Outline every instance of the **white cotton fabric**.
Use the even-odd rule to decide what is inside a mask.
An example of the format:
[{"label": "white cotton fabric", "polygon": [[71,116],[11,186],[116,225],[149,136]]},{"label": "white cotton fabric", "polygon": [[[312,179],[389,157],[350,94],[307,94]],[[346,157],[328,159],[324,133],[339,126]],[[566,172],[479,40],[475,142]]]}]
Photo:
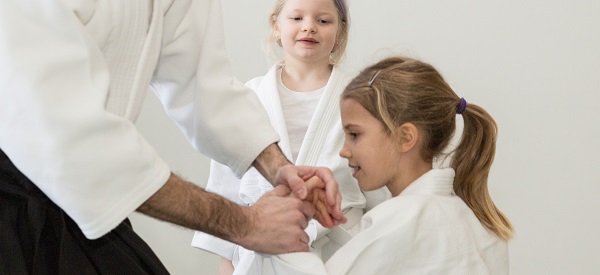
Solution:
[{"label": "white cotton fabric", "polygon": [[431,170],[419,178],[396,197],[382,203],[364,215],[361,222],[361,232],[340,249],[324,264],[321,259],[309,253],[294,253],[271,256],[272,269],[276,270],[278,274],[358,274],[363,275],[374,274],[508,274],[508,247],[506,242],[482,225],[467,205],[457,196],[451,193],[454,176],[454,169],[450,168]]},{"label": "white cotton fabric", "polygon": [[170,168],[139,133],[133,123],[138,116],[146,91],[151,87],[160,99],[167,113],[178,125],[195,148],[220,162],[228,165],[240,176],[247,170],[256,156],[269,144],[278,140],[260,103],[252,92],[233,77],[224,46],[220,1],[118,0],[88,1],[74,0],[52,1],[8,1],[0,1],[0,109],[0,147],[17,167],[74,220],[89,239],[100,237],[114,228],[161,187],[170,175]]},{"label": "white cotton fabric", "polygon": [[[296,160],[296,165],[325,166],[330,168],[339,184],[339,189],[342,196],[342,209],[346,212],[349,219],[348,223],[332,232],[313,220],[306,230],[311,240],[313,254],[326,259],[341,246],[336,241],[345,243],[354,233],[367,202],[356,181],[351,175],[351,171],[346,160],[340,157],[338,153],[343,141],[344,137],[339,110],[339,96],[349,81],[349,77],[337,68],[334,68],[313,115]],[[241,179],[237,179],[226,167],[212,160],[210,177],[206,190],[220,194],[242,205],[252,205],[265,193],[274,187],[254,169],[250,169]],[[272,124],[281,138],[279,145],[287,158],[292,160],[292,155],[287,128],[277,87],[277,71],[282,65],[274,65],[265,76],[258,77],[249,81],[247,85],[255,90],[268,113]],[[212,252],[233,261],[236,268],[236,274],[268,274],[266,270],[256,268],[256,264],[264,260],[263,254],[258,254],[233,244],[201,232],[196,232],[192,241],[192,246]],[[389,192],[385,188],[375,191],[369,192],[371,198],[379,199],[369,203],[375,205],[389,197]]]},{"label": "white cotton fabric", "polygon": [[462,115],[456,115],[455,119],[455,123],[456,127],[455,130],[446,147],[436,156],[433,159],[432,168],[451,168],[451,162],[454,158],[454,154],[462,139],[462,135],[464,130],[464,120]]},{"label": "white cotton fabric", "polygon": [[295,162],[305,137],[307,131],[319,101],[324,91],[324,87],[311,92],[298,92],[288,89],[283,83],[281,77],[283,67],[280,67],[277,71],[277,83],[280,100],[286,127],[287,129],[291,152],[292,157],[291,161]]}]

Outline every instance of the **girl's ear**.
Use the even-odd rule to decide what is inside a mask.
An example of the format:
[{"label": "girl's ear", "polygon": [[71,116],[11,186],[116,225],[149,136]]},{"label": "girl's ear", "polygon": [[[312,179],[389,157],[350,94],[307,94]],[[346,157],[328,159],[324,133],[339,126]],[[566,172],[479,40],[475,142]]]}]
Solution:
[{"label": "girl's ear", "polygon": [[277,24],[277,17],[274,15],[273,14],[271,21],[271,34],[276,42],[281,46],[281,37]]},{"label": "girl's ear", "polygon": [[413,149],[417,144],[420,137],[420,134],[417,127],[411,123],[405,123],[400,126],[399,125],[400,142],[401,142],[400,146],[401,152],[405,153]]},{"label": "girl's ear", "polygon": [[277,24],[277,16],[273,15],[271,17],[271,28],[273,33],[274,31],[274,33],[278,31]]}]

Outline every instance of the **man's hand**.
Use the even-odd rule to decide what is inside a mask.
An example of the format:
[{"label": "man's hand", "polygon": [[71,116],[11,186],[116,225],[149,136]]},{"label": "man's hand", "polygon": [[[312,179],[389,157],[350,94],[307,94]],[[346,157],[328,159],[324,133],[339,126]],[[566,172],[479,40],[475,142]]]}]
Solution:
[{"label": "man's hand", "polygon": [[248,214],[251,218],[251,229],[246,235],[239,239],[232,240],[249,249],[260,252],[272,254],[277,254],[293,252],[309,251],[308,243],[309,237],[304,230],[316,212],[311,203],[290,196],[290,191],[288,187],[283,186],[279,186],[267,193],[255,204],[248,209]]}]

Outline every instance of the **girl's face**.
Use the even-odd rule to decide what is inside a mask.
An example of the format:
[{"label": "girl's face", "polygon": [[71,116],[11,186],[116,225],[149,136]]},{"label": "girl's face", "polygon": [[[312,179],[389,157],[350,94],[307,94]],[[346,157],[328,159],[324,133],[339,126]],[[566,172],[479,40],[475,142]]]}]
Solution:
[{"label": "girl's face", "polygon": [[353,175],[358,181],[360,188],[366,191],[370,191],[385,186],[389,188],[397,182],[400,174],[399,172],[400,156],[399,143],[393,139],[387,134],[383,124],[373,116],[361,105],[356,101],[352,99],[345,99],[341,101],[341,119],[345,134],[345,140],[342,148],[339,153],[341,157],[348,159],[349,165],[353,170]]},{"label": "girl's face", "polygon": [[284,53],[286,59],[293,58],[302,61],[308,61],[312,62],[317,61],[329,63],[329,56],[335,46],[338,29],[338,13],[335,5],[332,0],[287,0],[284,5],[273,26],[274,35],[280,38]]}]

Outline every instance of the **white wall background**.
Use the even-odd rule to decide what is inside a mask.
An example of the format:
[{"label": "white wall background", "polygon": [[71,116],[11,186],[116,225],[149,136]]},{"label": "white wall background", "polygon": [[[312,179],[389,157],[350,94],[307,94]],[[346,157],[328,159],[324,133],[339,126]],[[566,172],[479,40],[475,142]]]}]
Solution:
[{"label": "white wall background", "polygon": [[[430,62],[440,70],[457,93],[469,101],[485,107],[496,119],[500,130],[496,157],[489,183],[492,196],[499,207],[512,220],[517,234],[510,244],[510,274],[600,274],[600,201],[600,173],[595,171],[600,163],[600,67],[600,0],[560,1],[556,0],[454,1],[432,0],[417,1],[397,0],[349,0],[352,21],[349,46],[344,66],[352,73],[388,54],[404,54]],[[266,19],[273,0],[223,0],[226,40],[235,73],[243,81],[265,73],[268,65],[261,50],[261,42],[267,33]],[[153,248],[173,274],[217,274],[217,257],[190,247],[191,231],[134,214],[132,220],[139,233]],[[178,173],[201,185],[206,184],[208,159],[193,151],[176,128],[164,115],[154,96],[150,94],[137,125]]]}]

